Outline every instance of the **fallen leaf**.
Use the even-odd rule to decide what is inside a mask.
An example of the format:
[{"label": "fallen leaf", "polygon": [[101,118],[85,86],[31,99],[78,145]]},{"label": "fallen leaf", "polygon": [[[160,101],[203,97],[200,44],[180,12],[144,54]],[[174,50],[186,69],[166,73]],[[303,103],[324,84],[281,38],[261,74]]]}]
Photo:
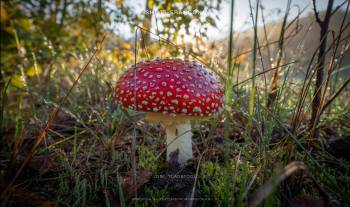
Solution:
[{"label": "fallen leaf", "polygon": [[128,199],[132,198],[135,190],[137,190],[150,180],[151,176],[151,172],[148,170],[141,170],[136,173],[136,183],[134,186],[133,181],[133,177],[131,172],[127,173],[124,177],[123,175],[123,182],[122,186],[125,198]]},{"label": "fallen leaf", "polygon": [[[32,169],[33,169],[42,173],[50,172],[56,172],[60,170],[60,165],[57,161],[56,157],[52,155],[47,155],[43,156],[38,156],[34,157],[29,161],[28,166],[29,167]],[[24,160],[25,159],[22,155],[22,159]]]},{"label": "fallen leaf", "polygon": [[327,207],[330,205],[327,205],[325,201],[319,198],[315,198],[307,196],[299,196],[301,197],[296,197],[292,199],[291,199],[290,203],[290,207],[310,207],[308,206],[317,207]]},{"label": "fallen leaf", "polygon": [[[38,194],[38,193],[31,192],[23,188],[19,187],[11,187],[9,191],[14,200],[16,204],[25,204],[22,206],[28,206],[49,207],[53,207],[57,205],[55,203],[48,200],[43,196]],[[3,189],[4,189],[2,185],[0,188]]]}]

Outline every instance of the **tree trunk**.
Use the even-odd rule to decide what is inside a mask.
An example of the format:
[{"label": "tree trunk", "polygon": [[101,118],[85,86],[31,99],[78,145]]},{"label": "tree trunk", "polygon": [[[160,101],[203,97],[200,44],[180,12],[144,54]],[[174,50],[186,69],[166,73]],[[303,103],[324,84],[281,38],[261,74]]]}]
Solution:
[{"label": "tree trunk", "polygon": [[152,23],[153,11],[154,0],[146,0],[145,11],[144,15],[145,14],[143,22],[143,26],[142,26],[146,31],[142,31],[143,33],[143,40],[145,45],[149,45],[150,41],[150,33],[148,31],[150,31],[152,27]]},{"label": "tree trunk", "polygon": [[322,94],[322,85],[324,77],[324,68],[326,56],[327,36],[330,21],[332,13],[332,9],[334,0],[329,0],[328,3],[327,10],[323,21],[321,21],[315,7],[316,7],[315,0],[314,1],[314,8],[316,20],[318,23],[320,27],[320,45],[317,62],[316,73],[316,79],[315,84],[314,97],[312,103],[312,114],[310,124],[312,132],[312,140],[317,139],[319,136],[319,130],[317,129],[317,125],[319,121],[319,114],[322,107],[321,105],[320,107],[320,102]]}]

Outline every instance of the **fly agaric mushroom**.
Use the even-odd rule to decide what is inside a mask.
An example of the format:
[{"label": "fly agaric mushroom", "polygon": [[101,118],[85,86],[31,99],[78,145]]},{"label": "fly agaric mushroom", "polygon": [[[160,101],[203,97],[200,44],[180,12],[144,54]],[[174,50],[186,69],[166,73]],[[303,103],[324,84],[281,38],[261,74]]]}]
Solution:
[{"label": "fly agaric mushroom", "polygon": [[[220,111],[222,107],[222,99],[223,95],[220,84],[212,74],[204,67],[196,62],[178,59],[158,59],[151,61],[141,62],[126,71],[119,80],[116,86],[115,92],[115,96],[118,102],[124,106],[134,110],[147,112],[146,116],[146,120],[154,123],[159,123],[165,127],[166,131],[167,157],[167,161],[170,161],[170,155],[178,150],[178,162],[181,164],[192,158],[191,124],[190,122],[192,117],[208,117]],[[136,96],[133,92],[136,91]]]}]

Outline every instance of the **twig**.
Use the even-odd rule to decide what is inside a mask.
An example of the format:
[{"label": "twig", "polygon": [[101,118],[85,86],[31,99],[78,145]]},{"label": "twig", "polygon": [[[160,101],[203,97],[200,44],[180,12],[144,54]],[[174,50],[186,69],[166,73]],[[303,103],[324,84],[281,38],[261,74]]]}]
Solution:
[{"label": "twig", "polygon": [[208,150],[209,149],[205,149],[203,153],[199,154],[201,155],[198,162],[195,176],[195,181],[194,181],[191,193],[190,201],[189,202],[188,207],[192,207],[194,198],[195,190],[198,177],[200,166],[202,159],[204,156],[204,155]]},{"label": "twig", "polygon": [[[132,174],[133,186],[135,186],[136,186],[136,178],[137,174],[136,163],[136,122],[132,122],[134,123],[133,129],[133,133],[131,151],[131,158],[132,170]],[[139,30],[139,28],[137,28],[135,32],[134,49],[134,67],[133,65],[134,71],[134,86],[133,90],[134,100],[134,107],[136,111],[137,109],[137,95],[136,97],[137,85],[136,77],[137,73],[136,67],[137,61],[137,37],[138,37],[137,33]],[[135,187],[134,190],[134,198],[137,198],[137,188]],[[135,202],[135,206],[137,206],[137,202]],[[142,35],[142,31],[140,31],[141,33]]]},{"label": "twig", "polygon": [[316,20],[319,24],[323,24],[323,20],[322,22],[319,16],[319,14],[316,8],[316,4],[315,0],[311,1],[313,2],[313,7],[314,13]]},{"label": "twig", "polygon": [[350,76],[342,85],[332,97],[328,100],[326,104],[325,103],[322,109],[322,113],[327,107],[331,106],[330,105],[339,95],[346,87],[350,82]]},{"label": "twig", "polygon": [[251,80],[253,78],[261,75],[268,72],[275,70],[279,68],[284,68],[284,67],[289,65],[292,64],[299,62],[297,61],[293,61],[288,63],[278,66],[280,67],[274,67],[269,69],[255,74],[255,76],[253,76],[233,85],[233,87],[236,87]]}]

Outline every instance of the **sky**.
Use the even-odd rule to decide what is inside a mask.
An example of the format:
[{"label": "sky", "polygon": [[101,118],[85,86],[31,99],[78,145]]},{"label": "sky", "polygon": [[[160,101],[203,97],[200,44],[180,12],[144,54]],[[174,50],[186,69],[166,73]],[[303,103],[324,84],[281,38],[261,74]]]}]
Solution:
[{"label": "sky", "polygon": [[[217,25],[217,28],[209,28],[207,35],[209,39],[218,39],[226,37],[229,32],[230,16],[230,8],[231,0],[223,0],[220,10],[217,14],[218,14],[219,20],[216,21]],[[234,17],[234,31],[243,31],[252,28],[252,21],[250,15],[249,0],[235,0]],[[266,23],[277,20],[283,19],[284,11],[286,10],[287,0],[259,0],[264,8],[264,15]],[[297,5],[301,10],[305,8],[305,12],[301,15],[304,16],[314,11],[313,10],[312,0],[292,0],[292,8],[290,11],[289,19],[293,19],[297,14],[298,12]],[[125,3],[133,8],[136,13],[141,15],[144,11],[145,5],[146,0],[126,0]],[[131,38],[134,34],[129,30],[129,25],[125,24],[117,24],[115,27],[115,31],[117,34],[126,38]],[[327,6],[327,0],[316,0],[318,10],[325,10]],[[333,8],[345,1],[346,0],[335,0]],[[252,5],[256,5],[256,0],[251,0]],[[262,24],[261,17],[259,18],[258,24]],[[153,17],[153,25],[155,25],[155,20]],[[282,12],[278,13],[279,9]],[[261,14],[261,10],[259,10],[260,15]]]}]

